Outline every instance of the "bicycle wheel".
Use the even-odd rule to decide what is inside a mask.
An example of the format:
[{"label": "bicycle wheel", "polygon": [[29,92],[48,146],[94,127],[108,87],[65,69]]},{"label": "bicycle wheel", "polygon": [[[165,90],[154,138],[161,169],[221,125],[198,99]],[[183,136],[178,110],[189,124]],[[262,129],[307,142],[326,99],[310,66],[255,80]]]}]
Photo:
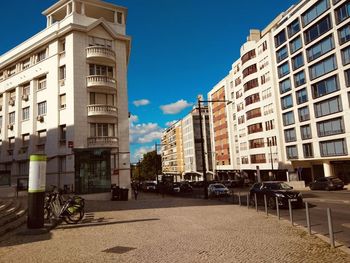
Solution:
[{"label": "bicycle wheel", "polygon": [[82,207],[74,206],[72,206],[67,208],[67,213],[65,217],[64,216],[64,221],[69,224],[76,224],[80,221],[81,221],[84,216],[84,209],[80,208]]},{"label": "bicycle wheel", "polygon": [[48,207],[44,207],[44,220],[49,220],[51,216],[51,212],[49,208]]}]

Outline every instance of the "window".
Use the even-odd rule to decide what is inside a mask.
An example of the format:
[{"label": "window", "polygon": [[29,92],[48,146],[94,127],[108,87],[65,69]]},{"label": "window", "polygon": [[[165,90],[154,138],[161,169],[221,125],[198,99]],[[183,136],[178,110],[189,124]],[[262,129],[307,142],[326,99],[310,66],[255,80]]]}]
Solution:
[{"label": "window", "polygon": [[339,140],[335,140],[320,142],[320,149],[321,155],[322,157],[331,156],[335,156],[346,155],[347,153],[347,149],[345,139],[341,139]]},{"label": "window", "polygon": [[272,96],[272,91],[271,86],[270,88],[266,88],[268,89],[262,91],[262,99],[264,100]]},{"label": "window", "polygon": [[121,12],[117,12],[117,23],[119,24],[123,24],[123,13]]},{"label": "window", "polygon": [[348,24],[338,30],[339,44],[341,45],[349,41],[350,39],[350,24]]},{"label": "window", "polygon": [[345,49],[341,50],[342,60],[343,65],[346,65],[350,63],[350,46],[346,47]]},{"label": "window", "polygon": [[262,123],[255,123],[257,124],[250,125],[247,127],[248,133],[249,134],[255,133],[263,131],[263,128]]},{"label": "window", "polygon": [[320,117],[328,115],[339,112],[343,111],[342,110],[341,100],[339,96],[319,102],[314,104],[315,114],[316,117]]},{"label": "window", "polygon": [[249,81],[243,85],[244,89],[245,92],[249,90],[258,86],[258,79],[256,78],[254,79],[253,79]]},{"label": "window", "polygon": [[59,67],[59,80],[63,80],[66,79],[66,65],[62,65],[64,66]]},{"label": "window", "polygon": [[9,112],[9,124],[14,124],[15,122],[15,112],[11,112],[10,114]]},{"label": "window", "polygon": [[313,93],[313,98],[316,98],[321,97],[336,91],[339,90],[338,82],[337,79],[337,75],[331,77],[311,85],[312,95]]},{"label": "window", "polygon": [[288,95],[282,98],[281,99],[281,105],[283,110],[289,108],[293,106],[293,102],[292,95]]},{"label": "window", "polygon": [[334,44],[333,35],[330,35],[316,44],[307,49],[307,60],[310,62],[325,54],[334,48]]},{"label": "window", "polygon": [[28,82],[27,84],[23,85],[22,90],[22,95],[27,96],[30,94],[30,86]]},{"label": "window", "polygon": [[260,117],[261,115],[261,110],[260,108],[256,108],[252,110],[246,112],[246,119],[248,120],[253,118]]},{"label": "window", "polygon": [[60,141],[66,141],[66,125],[64,124],[65,125],[60,125],[59,128],[60,133],[59,135]]},{"label": "window", "polygon": [[289,129],[284,131],[285,139],[286,142],[291,142],[296,141],[296,135],[295,128],[291,128],[293,129]]},{"label": "window", "polygon": [[111,40],[95,37],[90,36],[89,39],[89,46],[99,46],[103,47],[112,48],[112,42]]},{"label": "window", "polygon": [[307,44],[318,38],[318,37],[322,35],[332,28],[332,24],[331,21],[330,16],[328,16],[324,18],[304,32],[304,37],[306,44]]},{"label": "window", "polygon": [[279,83],[280,93],[282,94],[290,90],[291,90],[291,82],[289,78],[286,79]]},{"label": "window", "polygon": [[257,154],[253,155],[250,155],[251,161],[252,164],[257,163],[266,163],[266,158],[265,154]]},{"label": "window", "polygon": [[275,128],[275,124],[274,120],[270,120],[266,122],[265,123],[265,129],[266,131],[271,130],[273,130]]},{"label": "window", "polygon": [[312,137],[311,129],[310,125],[305,125],[300,127],[301,137],[304,140],[313,138]]},{"label": "window", "polygon": [[336,119],[332,119],[320,122],[317,123],[317,128],[318,136],[321,137],[327,136],[344,133],[345,132],[344,123],[342,118],[334,118]]},{"label": "window", "polygon": [[349,17],[350,13],[350,4],[349,2],[345,2],[345,3],[335,10],[335,15],[337,24],[341,23],[342,22],[347,18]]},{"label": "window", "polygon": [[306,88],[304,88],[296,92],[297,104],[301,104],[307,102],[308,100],[307,92]]},{"label": "window", "polygon": [[62,96],[61,94],[59,98],[60,100],[60,109],[62,109],[66,108],[66,94],[62,94]]},{"label": "window", "polygon": [[298,37],[294,39],[294,40],[290,42],[290,50],[291,54],[292,54],[298,50],[302,47],[302,41],[300,36],[298,36]]},{"label": "window", "polygon": [[[46,143],[47,131],[45,130],[41,130],[37,132],[38,140],[38,145],[42,145]],[[41,147],[40,150],[43,150]]]},{"label": "window", "polygon": [[242,65],[244,64],[251,59],[255,58],[256,56],[255,50],[252,50],[243,55],[241,59],[242,63]]},{"label": "window", "polygon": [[329,0],[321,0],[316,3],[316,4],[309,8],[306,12],[302,14],[301,18],[302,20],[303,26],[305,26],[316,19],[318,17],[323,13],[329,8]]},{"label": "window", "polygon": [[303,153],[305,158],[309,158],[313,157],[313,150],[312,143],[307,143],[302,145],[303,147]]},{"label": "window", "polygon": [[308,106],[306,106],[298,109],[299,121],[302,122],[310,119],[309,109]]},{"label": "window", "polygon": [[288,28],[288,36],[291,37],[300,31],[300,26],[299,21],[300,20],[296,19],[289,25],[288,24],[287,30]]},{"label": "window", "polygon": [[106,137],[111,136],[109,137],[114,137],[116,133],[114,124],[95,123],[90,123],[90,136],[93,137]]},{"label": "window", "polygon": [[113,77],[113,67],[102,65],[93,64],[89,64],[89,74],[91,75],[95,75],[104,76]]},{"label": "window", "polygon": [[285,62],[285,63],[278,67],[278,74],[279,78],[280,78],[288,74],[290,71],[288,62]]},{"label": "window", "polygon": [[10,137],[8,138],[9,142],[9,149],[13,149],[15,144],[15,137]]},{"label": "window", "polygon": [[312,80],[328,73],[336,69],[337,67],[336,60],[334,55],[331,56],[316,64],[315,64],[309,68],[310,78]]},{"label": "window", "polygon": [[286,41],[286,35],[284,30],[282,31],[277,35],[275,37],[275,45],[276,49],[278,47]]},{"label": "window", "polygon": [[260,98],[259,93],[254,93],[256,94],[253,94],[245,98],[245,105],[247,106],[249,105],[260,101]]},{"label": "window", "polygon": [[7,77],[9,77],[15,74],[16,74],[16,65],[15,65],[11,67],[7,70]]},{"label": "window", "polygon": [[41,102],[37,104],[38,106],[38,116],[46,115],[47,111],[47,107],[45,106],[47,106],[46,101],[42,102]]},{"label": "window", "polygon": [[305,76],[305,72],[303,71],[301,71],[297,73],[294,76],[294,78],[295,86],[298,87],[306,83]]},{"label": "window", "polygon": [[22,69],[24,70],[30,67],[30,58],[28,58],[22,61]]},{"label": "window", "polygon": [[298,157],[297,146],[288,146],[286,147],[287,159],[297,159]]},{"label": "window", "polygon": [[279,62],[283,60],[288,57],[288,51],[287,46],[285,46],[283,47],[276,52],[276,54],[277,62]]},{"label": "window", "polygon": [[22,134],[22,147],[28,147],[29,145],[30,138],[30,134],[28,133],[24,134]]},{"label": "window", "polygon": [[348,87],[350,86],[350,69],[349,69],[345,71],[344,72],[346,84],[347,88]]},{"label": "window", "polygon": [[295,123],[294,115],[293,111],[289,111],[291,112],[284,113],[283,116],[283,122],[284,126],[287,126]]},{"label": "window", "polygon": [[44,51],[38,52],[36,58],[37,56],[37,62],[39,62],[45,59],[46,57],[46,50],[42,50]]},{"label": "window", "polygon": [[271,104],[269,104],[263,107],[263,111],[265,116],[273,113],[274,111],[274,106],[271,102]]},{"label": "window", "polygon": [[252,64],[254,65],[249,66],[242,71],[243,78],[244,78],[256,72],[257,72],[257,68],[256,64]]},{"label": "window", "polygon": [[38,79],[38,90],[41,90],[46,88],[46,76],[43,77]]},{"label": "window", "polygon": [[30,120],[29,119],[29,113],[30,115],[29,110],[30,108],[28,107],[26,107],[22,109],[22,121]]},{"label": "window", "polygon": [[304,65],[304,61],[302,53],[299,54],[292,58],[292,64],[293,70],[295,70],[299,68]]}]

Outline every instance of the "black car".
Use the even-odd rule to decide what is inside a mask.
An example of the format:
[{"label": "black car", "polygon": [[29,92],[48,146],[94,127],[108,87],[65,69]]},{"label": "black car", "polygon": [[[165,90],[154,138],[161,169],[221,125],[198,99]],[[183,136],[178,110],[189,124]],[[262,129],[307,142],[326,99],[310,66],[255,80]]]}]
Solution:
[{"label": "black car", "polygon": [[185,182],[184,182],[180,184],[180,192],[185,193],[189,193],[193,192],[193,189],[191,185],[189,184],[191,183]]},{"label": "black car", "polygon": [[276,209],[276,196],[278,199],[278,205],[281,207],[288,207],[288,200],[291,200],[292,207],[299,208],[303,207],[303,199],[301,193],[297,191],[293,190],[293,188],[287,184],[283,182],[273,181],[268,181],[260,183],[255,183],[250,190],[250,202],[253,206],[255,202],[255,193],[256,195],[258,204],[264,204],[264,195],[266,195],[267,202],[269,209]]},{"label": "black car", "polygon": [[337,177],[322,177],[324,178],[319,178],[317,179],[309,185],[309,186],[311,190],[328,190],[326,191],[335,190],[339,190],[343,189],[344,186],[344,182],[340,179]]}]

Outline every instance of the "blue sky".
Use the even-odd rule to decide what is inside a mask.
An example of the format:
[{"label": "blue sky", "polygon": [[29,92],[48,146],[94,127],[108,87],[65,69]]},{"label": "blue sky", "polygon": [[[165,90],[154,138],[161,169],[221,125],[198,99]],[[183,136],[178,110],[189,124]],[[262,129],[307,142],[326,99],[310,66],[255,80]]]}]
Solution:
[{"label": "blue sky", "polygon": [[[262,29],[270,23],[278,14],[284,11],[298,0],[272,0],[268,1],[256,0],[244,1],[222,0],[107,0],[109,2],[128,7],[127,34],[132,37],[132,48],[128,74],[129,110],[132,115],[131,122],[131,162],[137,161],[143,153],[154,149],[154,142],[158,142],[162,131],[170,122],[183,118],[190,110],[198,94],[205,94],[220,80],[229,72],[231,65],[239,56],[240,47],[245,41],[250,28]],[[3,2],[0,21],[2,29],[2,36],[0,40],[0,54],[4,53],[45,28],[47,20],[40,13],[57,1],[21,0]]]}]

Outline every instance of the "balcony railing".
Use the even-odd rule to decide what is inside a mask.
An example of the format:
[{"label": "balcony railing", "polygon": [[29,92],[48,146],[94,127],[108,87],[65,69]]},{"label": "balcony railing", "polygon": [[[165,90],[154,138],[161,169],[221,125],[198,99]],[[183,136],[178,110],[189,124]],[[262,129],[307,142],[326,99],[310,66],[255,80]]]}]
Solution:
[{"label": "balcony railing", "polygon": [[108,87],[116,89],[116,80],[113,78],[108,76],[98,75],[87,76],[87,87]]},{"label": "balcony railing", "polygon": [[94,104],[92,105],[88,105],[88,116],[102,116],[100,115],[107,116],[116,117],[118,116],[118,112],[117,107],[109,105],[98,104]]},{"label": "balcony railing", "polygon": [[103,147],[111,147],[113,148],[118,147],[118,138],[116,137],[90,137],[87,139],[88,145],[88,147],[98,148]]},{"label": "balcony railing", "polygon": [[87,58],[99,58],[108,59],[114,61],[115,61],[116,57],[116,55],[114,51],[111,48],[98,46],[92,46],[86,48],[87,54]]}]

